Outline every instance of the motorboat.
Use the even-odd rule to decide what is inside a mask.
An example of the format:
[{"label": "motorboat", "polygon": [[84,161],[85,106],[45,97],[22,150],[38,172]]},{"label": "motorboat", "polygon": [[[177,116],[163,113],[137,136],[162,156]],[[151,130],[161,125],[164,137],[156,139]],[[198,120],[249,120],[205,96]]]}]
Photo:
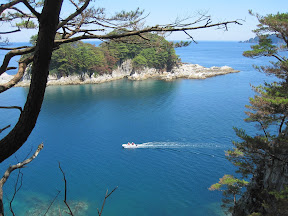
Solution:
[{"label": "motorboat", "polygon": [[132,143],[127,142],[129,143],[125,144],[122,144],[122,147],[125,148],[137,148],[138,146],[138,145],[132,142]]}]

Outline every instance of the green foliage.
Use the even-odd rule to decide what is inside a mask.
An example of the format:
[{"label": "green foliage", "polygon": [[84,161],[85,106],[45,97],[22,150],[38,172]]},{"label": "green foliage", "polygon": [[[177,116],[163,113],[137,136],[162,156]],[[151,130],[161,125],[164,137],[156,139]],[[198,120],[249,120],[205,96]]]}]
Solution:
[{"label": "green foliage", "polygon": [[272,45],[272,40],[268,38],[268,35],[262,35],[259,40],[259,44],[251,46],[252,50],[246,51],[242,54],[246,57],[254,58],[264,56],[271,56],[275,55],[277,51],[277,47],[274,45]]},{"label": "green foliage", "polygon": [[[163,69],[169,70],[180,61],[174,50],[173,43],[168,42],[162,37],[155,34],[147,33],[144,35],[145,39],[137,36],[133,36],[127,37],[125,41],[110,41],[106,43],[101,44],[101,47],[106,49],[117,59],[119,59],[119,64],[128,59],[132,59],[136,68],[147,67],[159,69],[165,70]],[[112,32],[113,35],[119,32]]]},{"label": "green foliage", "polygon": [[224,175],[223,177],[219,179],[219,182],[214,184],[210,186],[209,190],[213,191],[215,190],[222,191],[224,197],[222,200],[223,202],[222,207],[228,212],[232,212],[233,208],[236,203],[237,199],[237,195],[238,196],[242,194],[242,188],[248,184],[248,182],[243,179],[241,180],[231,175]]},{"label": "green foliage", "polygon": [[[93,46],[93,45],[81,42],[75,42],[71,44],[63,44],[56,50],[53,53],[50,66],[50,73],[55,74],[59,77],[74,74],[88,74],[90,77],[95,74],[111,73],[114,68],[128,59],[132,60],[135,69],[140,69],[147,67],[165,70],[169,70],[180,61],[175,53],[172,43],[168,42],[164,38],[150,33],[145,35],[147,39],[141,39],[137,36],[129,37],[124,41],[110,41],[103,43],[98,47]],[[31,43],[36,43],[37,37],[31,37]],[[112,32],[113,35],[116,32]]]},{"label": "green foliage", "polygon": [[101,49],[90,44],[85,43],[81,42],[75,42],[71,44],[64,44],[60,46],[60,48],[53,52],[53,53],[50,65],[50,74],[56,74],[59,76],[66,76],[74,74],[82,74],[86,73],[90,76],[94,73],[102,73],[106,71],[102,71],[104,65],[108,67],[104,67],[107,71],[105,72],[109,72],[109,66],[115,62],[107,62],[105,56],[105,52],[101,50]]},{"label": "green foliage", "polygon": [[[287,206],[288,200],[288,185],[285,185],[283,189],[280,191],[273,190],[268,192],[269,195],[268,196],[269,198],[263,202],[263,206],[266,210],[268,212],[272,212],[274,216],[275,215],[279,215],[281,216],[288,215],[288,204]],[[252,215],[261,216],[265,214],[257,213],[253,213]]]},{"label": "green foliage", "polygon": [[25,21],[24,20],[19,23],[16,23],[16,26],[20,28],[22,28],[33,29],[37,27],[37,26],[33,21],[29,20]]},{"label": "green foliage", "polygon": [[38,38],[38,35],[32,35],[30,38],[29,42],[33,45],[35,46]]},{"label": "green foliage", "polygon": [[[239,167],[239,172],[246,176],[249,174],[254,174],[266,157],[288,150],[287,142],[288,140],[287,136],[288,96],[288,65],[287,58],[281,55],[282,48],[277,47],[272,44],[271,40],[267,38],[267,34],[272,33],[276,33],[278,37],[284,40],[288,45],[288,31],[288,14],[286,13],[282,14],[278,13],[275,15],[270,14],[264,17],[256,15],[260,23],[255,31],[261,39],[257,45],[251,47],[252,50],[244,52],[244,56],[252,58],[262,56],[273,56],[278,62],[272,62],[272,66],[258,67],[258,69],[270,75],[275,75],[279,80],[278,82],[268,83],[253,88],[256,94],[253,98],[250,98],[250,105],[245,106],[250,110],[245,113],[249,116],[244,120],[247,122],[257,123],[257,128],[263,132],[253,137],[246,134],[243,130],[235,129],[237,136],[241,138],[244,142],[234,142],[235,148],[227,154],[229,160]],[[238,157],[236,152],[242,152],[242,156]]]},{"label": "green foliage", "polygon": [[133,60],[133,65],[135,69],[136,67],[136,69],[145,67],[147,64],[147,59],[142,55],[140,54],[136,56]]},{"label": "green foliage", "polygon": [[[275,180],[269,179],[263,179],[267,168],[276,160],[281,161],[278,155],[285,155],[288,151],[288,65],[287,58],[283,55],[281,55],[281,51],[286,50],[288,43],[288,13],[282,14],[279,13],[275,15],[260,16],[256,15],[260,23],[255,31],[254,31],[260,39],[258,44],[251,47],[252,49],[243,53],[243,55],[250,58],[265,57],[274,57],[275,62],[271,62],[271,66],[259,66],[255,68],[269,75],[273,75],[278,78],[278,82],[266,83],[257,87],[253,87],[255,94],[254,98],[250,98],[250,105],[245,106],[248,110],[246,113],[248,117],[244,120],[256,125],[260,132],[255,135],[248,135],[244,130],[235,128],[234,129],[241,141],[237,142],[233,142],[234,148],[226,152],[226,158],[238,168],[236,172],[244,178],[252,177],[251,184],[246,193],[251,195],[255,202],[263,204],[262,208],[252,213],[253,216],[259,215],[266,215],[267,212],[271,212],[276,215],[286,215],[288,211],[285,205],[281,205],[282,201],[287,203],[287,195],[288,188],[283,190],[271,191],[272,186],[267,185]],[[271,34],[275,34],[286,42],[285,46],[278,47],[272,44],[272,40],[267,37]],[[225,199],[227,195],[234,196],[228,184],[223,192]],[[253,194],[256,189],[252,187],[263,188],[261,196],[257,196],[257,201]],[[223,188],[222,184],[227,183],[223,181],[214,186],[217,189]],[[285,212],[285,214],[278,214],[277,212]],[[232,178],[229,182],[237,181]],[[241,185],[246,187],[247,183]],[[234,205],[237,204],[235,200]]]}]

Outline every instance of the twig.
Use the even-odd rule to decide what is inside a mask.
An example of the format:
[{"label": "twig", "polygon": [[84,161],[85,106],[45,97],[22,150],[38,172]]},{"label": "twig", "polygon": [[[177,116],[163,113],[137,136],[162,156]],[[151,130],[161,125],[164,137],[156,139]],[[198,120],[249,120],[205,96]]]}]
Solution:
[{"label": "twig", "polygon": [[5,32],[0,32],[0,34],[8,34],[17,32],[21,31],[19,28],[18,29]]},{"label": "twig", "polygon": [[189,37],[196,45],[197,43],[194,39],[187,31],[183,30],[184,33],[189,36]]},{"label": "twig", "polygon": [[0,128],[0,133],[1,133],[6,129],[10,127],[12,125],[9,125],[5,127],[1,129]]},{"label": "twig", "polygon": [[23,111],[22,108],[23,107],[17,106],[0,106],[0,109],[19,109],[21,113]]},{"label": "twig", "polygon": [[58,190],[58,192],[50,204],[47,210],[44,215],[45,216],[48,212],[51,207],[57,198],[61,191]]},{"label": "twig", "polygon": [[[12,202],[13,202],[18,191],[21,189],[23,181],[23,172],[22,174],[21,169],[19,169],[18,172],[17,178],[14,188],[14,193],[12,198],[9,204],[9,208],[11,212],[13,215],[14,216],[15,216],[15,214],[12,207]],[[20,186],[17,188],[19,180],[20,178]]]},{"label": "twig", "polygon": [[105,205],[106,200],[118,187],[119,186],[115,187],[108,195],[108,189],[107,189],[104,200],[103,201],[102,208],[101,206],[101,210],[100,212],[98,208],[97,207],[98,215],[99,216],[101,216],[102,213]]},{"label": "twig", "polygon": [[66,179],[65,174],[61,167],[60,162],[58,162],[59,164],[59,168],[61,171],[63,175],[65,188],[64,195],[64,202],[67,207],[69,210],[69,212],[66,212],[70,215],[73,216],[72,210],[71,209],[67,202],[67,183]]}]

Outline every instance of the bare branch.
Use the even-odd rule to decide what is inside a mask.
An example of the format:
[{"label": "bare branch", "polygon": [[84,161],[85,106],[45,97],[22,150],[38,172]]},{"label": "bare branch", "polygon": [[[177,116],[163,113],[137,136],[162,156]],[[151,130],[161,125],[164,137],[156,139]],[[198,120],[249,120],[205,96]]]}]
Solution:
[{"label": "bare branch", "polygon": [[0,50],[17,50],[27,48],[31,48],[28,46],[23,46],[19,47],[16,47],[12,48],[6,47],[0,47]]},{"label": "bare branch", "polygon": [[33,14],[39,19],[41,14],[36,11],[28,2],[27,0],[22,0],[22,1],[25,5],[31,12]]},{"label": "bare branch", "polygon": [[44,146],[42,142],[38,147],[36,151],[31,157],[27,159],[22,162],[18,163],[15,165],[9,166],[9,167],[5,172],[3,176],[0,181],[0,215],[2,216],[4,215],[3,198],[3,187],[5,183],[8,179],[10,175],[14,170],[22,168],[36,158],[41,150],[42,150]]},{"label": "bare branch", "polygon": [[31,47],[23,49],[17,50],[19,49],[14,49],[7,53],[4,58],[3,62],[0,68],[0,75],[4,73],[6,70],[10,61],[14,56],[27,54],[33,52],[35,49],[35,47]]},{"label": "bare branch", "polygon": [[173,28],[169,27],[169,25],[165,27],[161,27],[157,26],[150,27],[139,30],[133,31],[129,31],[124,33],[118,34],[98,35],[84,35],[76,37],[66,39],[56,40],[55,41],[56,44],[68,43],[84,39],[114,39],[126,37],[136,35],[138,35],[142,33],[151,32],[169,32],[184,31],[200,29],[216,27],[223,26],[225,26],[229,24],[234,24],[243,25],[236,20],[234,21],[230,21],[213,24],[209,24],[200,26],[193,27]]},{"label": "bare branch", "polygon": [[29,163],[36,158],[41,150],[43,149],[44,145],[42,142],[38,147],[35,153],[29,158],[15,165],[10,166],[6,171],[3,176],[1,180],[0,181],[0,187],[2,187],[9,177],[12,172],[16,169],[22,168],[27,164]]},{"label": "bare branch", "polygon": [[53,204],[57,198],[61,191],[58,190],[58,192],[50,204],[47,210],[44,214],[44,216],[46,215]]},{"label": "bare branch", "polygon": [[18,29],[6,32],[0,32],[0,34],[8,34],[17,32],[21,31],[19,27]]},{"label": "bare branch", "polygon": [[10,127],[12,125],[7,125],[7,126],[1,129],[0,128],[0,133],[1,133],[6,129]]},{"label": "bare branch", "polygon": [[6,71],[10,70],[14,70],[18,68],[16,67],[8,67],[7,66]]},{"label": "bare branch", "polygon": [[23,107],[15,106],[0,106],[0,109],[19,109],[21,113],[23,111],[22,108]]},{"label": "bare branch", "polygon": [[74,13],[69,16],[60,23],[58,24],[57,29],[60,29],[61,28],[71,20],[80,14],[86,9],[90,2],[90,0],[85,0],[85,3],[80,7],[82,8],[77,9]]},{"label": "bare branch", "polygon": [[279,127],[279,136],[282,132],[282,128],[286,118],[286,117],[285,115],[282,119],[282,120]]},{"label": "bare branch", "polygon": [[17,74],[8,82],[2,85],[0,85],[0,93],[1,93],[9,89],[17,84],[22,78],[25,72],[27,65],[33,61],[34,56],[30,56],[21,62],[19,62],[19,66]]},{"label": "bare branch", "polygon": [[72,210],[71,209],[67,202],[67,183],[66,179],[65,174],[61,167],[60,162],[58,162],[59,164],[59,168],[61,171],[63,175],[64,181],[64,185],[65,189],[64,194],[64,202],[67,207],[69,211],[68,214],[72,216],[73,216]]},{"label": "bare branch", "polygon": [[[18,191],[21,189],[23,181],[23,172],[22,174],[21,169],[19,169],[18,172],[17,178],[14,188],[14,193],[11,200],[9,204],[9,208],[11,212],[13,215],[14,216],[15,216],[15,214],[12,207],[12,202],[13,202]],[[18,188],[18,184],[20,178],[20,185]]]},{"label": "bare branch", "polygon": [[1,4],[0,7],[0,13],[1,15],[3,11],[17,4],[23,0],[15,0],[13,1],[12,1],[6,4]]},{"label": "bare branch", "polygon": [[10,8],[11,10],[15,10],[24,16],[20,18],[25,18],[23,17],[28,18],[38,18],[29,14],[27,14],[21,10],[15,7],[12,7]]},{"label": "bare branch", "polygon": [[189,37],[193,42],[197,44],[197,43],[191,35],[186,32],[188,31],[183,30],[184,33],[189,36]]},{"label": "bare branch", "polygon": [[107,189],[104,200],[103,201],[102,208],[101,206],[101,210],[100,212],[98,208],[97,207],[98,216],[101,216],[102,213],[105,205],[106,200],[118,187],[119,186],[115,187],[108,195],[108,189]]},{"label": "bare branch", "polygon": [[261,126],[262,129],[264,133],[266,138],[268,139],[268,135],[266,131],[264,126],[261,121],[258,121],[258,122]]}]

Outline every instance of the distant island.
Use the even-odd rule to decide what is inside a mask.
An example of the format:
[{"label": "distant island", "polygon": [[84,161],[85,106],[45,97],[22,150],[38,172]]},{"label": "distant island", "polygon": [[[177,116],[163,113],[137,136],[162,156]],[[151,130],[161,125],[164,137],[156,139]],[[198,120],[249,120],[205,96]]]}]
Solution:
[{"label": "distant island", "polygon": [[[284,43],[283,39],[278,38],[276,35],[270,35],[269,34],[268,39],[271,39],[273,44],[280,44]],[[258,43],[259,41],[259,37],[257,36],[253,38],[248,39],[250,40],[240,41],[240,43]]]},{"label": "distant island", "polygon": [[[150,78],[159,79],[169,81],[179,78],[196,79],[203,79],[214,76],[237,72],[240,72],[228,66],[206,68],[197,64],[188,64],[182,63],[180,58],[176,55],[174,47],[186,46],[190,43],[184,42],[176,43],[168,42],[165,38],[155,34],[147,33],[143,39],[138,36],[131,36],[125,41],[110,41],[101,43],[99,47],[88,43],[84,43],[80,41],[68,44],[64,44],[59,47],[53,53],[50,65],[50,70],[47,85],[91,84],[94,83],[101,83],[124,78],[132,80],[144,80]],[[22,79],[16,86],[26,86],[30,85],[31,73],[31,65],[28,66]],[[3,74],[0,78],[0,84],[8,80],[12,79],[13,75]],[[35,43],[38,38],[32,37],[31,43]]]}]

